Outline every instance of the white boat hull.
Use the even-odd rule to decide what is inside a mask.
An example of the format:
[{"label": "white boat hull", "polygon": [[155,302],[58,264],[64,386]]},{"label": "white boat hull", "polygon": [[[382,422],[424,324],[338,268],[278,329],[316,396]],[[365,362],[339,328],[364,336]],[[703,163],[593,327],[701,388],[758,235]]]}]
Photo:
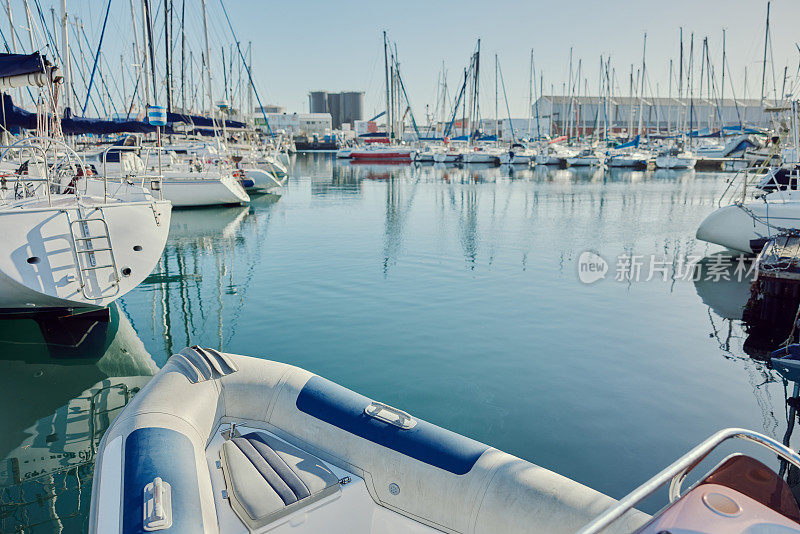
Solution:
[{"label": "white boat hull", "polygon": [[772,201],[768,203],[761,201],[753,201],[742,205],[734,204],[720,208],[709,215],[699,226],[696,235],[697,239],[719,245],[732,250],[750,254],[754,253],[752,241],[762,240],[771,236],[775,236],[782,228],[795,229],[800,229],[800,202],[794,201],[783,202],[779,201]]},{"label": "white boat hull", "polygon": [[509,153],[507,152],[500,155],[499,160],[500,164],[505,165],[530,165],[531,159],[532,161],[532,156],[525,154]]},{"label": "white boat hull", "polygon": [[596,157],[574,157],[566,159],[568,166],[581,167],[591,167],[602,166],[604,162],[600,158]]},{"label": "white boat hull", "polygon": [[[165,178],[161,185],[163,198],[171,201],[174,207],[194,207],[219,205],[240,204],[249,202],[249,196],[237,179],[227,175],[220,178],[205,178],[195,179],[185,176],[174,175],[170,177],[170,173],[165,173]],[[153,188],[151,184],[145,183],[145,187],[149,188],[153,196],[158,196],[159,192]]]},{"label": "white boat hull", "polygon": [[250,179],[254,181],[254,189],[267,192],[274,192],[279,190],[284,186],[285,180],[280,180],[266,170],[256,168],[248,167],[243,169],[245,179]]},{"label": "white boat hull", "polygon": [[[119,202],[97,203],[79,212],[73,196],[66,196],[56,200],[53,207],[46,206],[16,210],[0,209],[0,223],[7,233],[0,245],[0,310],[33,310],[53,308],[97,308],[105,306],[133,289],[149,275],[158,262],[166,242],[171,219],[171,207],[168,201]],[[104,232],[102,223],[94,220],[102,218],[107,226],[113,252],[113,260],[105,238],[92,239],[92,246],[97,252],[90,254],[76,252],[75,242],[87,235],[99,235]],[[92,218],[82,234],[77,222],[70,231],[70,221]],[[99,265],[116,265],[116,277],[113,267],[99,269]]]},{"label": "white boat hull", "polygon": [[691,169],[695,167],[697,160],[696,158],[665,156],[657,156],[655,162],[656,168],[671,169]]},{"label": "white boat hull", "polygon": [[465,153],[462,157],[462,162],[472,164],[493,164],[498,162],[499,160],[498,156],[490,153],[480,152],[471,152]]},{"label": "white boat hull", "polygon": [[612,156],[607,159],[607,166],[614,168],[644,168],[648,166],[649,161],[641,158],[619,156]]}]

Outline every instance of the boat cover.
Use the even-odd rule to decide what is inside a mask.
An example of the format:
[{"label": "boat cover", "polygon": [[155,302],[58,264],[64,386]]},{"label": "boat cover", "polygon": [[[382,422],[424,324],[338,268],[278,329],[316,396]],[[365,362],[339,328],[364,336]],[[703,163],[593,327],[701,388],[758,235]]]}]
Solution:
[{"label": "boat cover", "polygon": [[36,51],[35,53],[29,54],[20,54],[0,53],[0,78],[23,75],[41,73],[46,73],[46,68],[49,64],[46,58]]}]

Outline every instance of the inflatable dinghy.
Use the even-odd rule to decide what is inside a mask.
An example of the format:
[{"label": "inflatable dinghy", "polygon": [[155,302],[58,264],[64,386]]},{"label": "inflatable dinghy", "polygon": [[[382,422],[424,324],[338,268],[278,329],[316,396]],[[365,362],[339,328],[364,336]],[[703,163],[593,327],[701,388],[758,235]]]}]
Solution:
[{"label": "inflatable dinghy", "polygon": [[[691,489],[663,512],[677,514],[680,522],[661,515],[651,518],[633,507],[669,480],[693,468],[718,442],[748,431],[729,431],[700,446],[620,502],[590,488],[504,452],[439,427],[291,365],[194,347],[175,354],[120,414],[103,437],[96,459],[89,529],[91,534],[164,532],[169,533],[320,533],[453,532],[464,533],[657,532],[680,525],[684,518],[674,509],[703,485]],[[757,498],[743,504],[755,510],[760,521],[782,526],[795,525],[797,505],[782,492],[779,506],[759,503]],[[748,432],[747,438],[764,444],[800,468],[800,456],[767,437]],[[715,480],[714,493],[729,499],[734,490]],[[759,480],[789,491],[781,478],[760,476]]]}]

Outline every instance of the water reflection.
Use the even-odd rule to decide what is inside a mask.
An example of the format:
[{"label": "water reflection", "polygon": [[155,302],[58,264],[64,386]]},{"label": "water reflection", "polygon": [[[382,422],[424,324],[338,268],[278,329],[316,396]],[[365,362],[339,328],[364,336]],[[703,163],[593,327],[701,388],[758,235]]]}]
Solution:
[{"label": "water reflection", "polygon": [[[64,324],[31,320],[0,329],[0,342],[8,359],[0,361],[0,393],[6,405],[26,401],[17,411],[7,410],[8,430],[0,439],[2,532],[43,521],[50,531],[57,515],[67,531],[84,531],[93,445],[109,420],[154,370],[185,345],[195,344],[278,359],[302,366],[479,440],[486,441],[618,497],[721,426],[748,426],[781,438],[789,429],[782,410],[794,389],[750,351],[749,333],[740,313],[749,295],[748,282],[668,279],[631,283],[613,281],[617,255],[655,255],[673,266],[688,257],[713,252],[693,238],[697,225],[713,208],[727,176],[711,173],[441,165],[356,165],[322,154],[293,159],[292,179],[279,202],[272,196],[254,197],[251,206],[175,211],[165,252],[153,274],[111,311],[111,321]],[[589,287],[577,281],[576,258],[585,250],[596,250],[611,262],[609,278]],[[620,459],[618,435],[628,436],[628,448]],[[28,450],[48,461],[24,463]],[[594,437],[594,447],[585,448],[586,436]]]},{"label": "water reflection", "polygon": [[157,366],[137,335],[129,319],[115,304],[106,312],[81,317],[63,318],[53,314],[25,318],[0,320],[0,404],[3,408],[3,431],[0,435],[0,532],[85,532],[96,447],[103,434],[120,410],[157,370]]}]

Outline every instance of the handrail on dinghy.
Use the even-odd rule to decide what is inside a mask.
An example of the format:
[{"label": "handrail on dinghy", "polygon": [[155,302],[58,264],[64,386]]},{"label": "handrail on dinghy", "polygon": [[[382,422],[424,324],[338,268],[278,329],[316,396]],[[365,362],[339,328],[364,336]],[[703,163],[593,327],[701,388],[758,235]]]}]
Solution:
[{"label": "handrail on dinghy", "polygon": [[666,468],[623,498],[616,504],[597,517],[581,529],[577,534],[593,534],[601,532],[669,481],[669,500],[671,504],[681,498],[681,486],[687,475],[715,449],[724,442],[730,439],[741,439],[758,444],[768,449],[796,467],[800,469],[800,455],[792,449],[769,437],[753,431],[739,428],[727,428],[714,434]]}]

